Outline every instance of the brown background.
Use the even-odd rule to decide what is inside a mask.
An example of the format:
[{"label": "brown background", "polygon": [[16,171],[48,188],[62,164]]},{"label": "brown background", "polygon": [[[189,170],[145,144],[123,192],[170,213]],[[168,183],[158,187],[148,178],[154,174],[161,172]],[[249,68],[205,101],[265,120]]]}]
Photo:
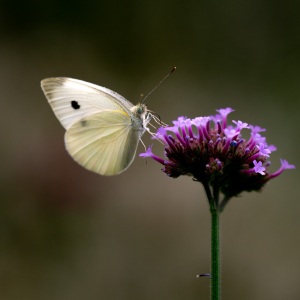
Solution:
[{"label": "brown background", "polygon": [[[0,1],[0,89],[1,93],[0,254],[0,299],[113,300],[117,299],[164,300],[209,299],[209,278],[196,279],[195,274],[210,272],[209,210],[202,187],[188,178],[170,179],[162,173],[158,164],[138,158],[125,174],[109,178],[94,175],[74,163],[64,149],[63,138],[64,130],[54,116],[40,88],[40,79],[53,76],[68,76],[92,82],[115,90],[134,103],[138,102],[141,93],[146,93],[175,65],[178,69],[148,100],[148,107],[158,113],[167,124],[180,115],[192,117],[214,114],[215,109],[231,106],[236,110],[232,118],[267,128],[267,141],[279,148],[272,156],[272,170],[279,168],[279,158],[285,158],[299,167],[299,76],[300,70],[299,27],[299,1],[247,1],[100,1]],[[265,300],[300,299],[300,261],[299,168],[287,172],[267,185],[262,193],[245,193],[231,202],[222,216],[222,299]],[[154,142],[146,134],[143,140],[148,145]],[[162,149],[156,146],[155,151],[162,155]]]}]

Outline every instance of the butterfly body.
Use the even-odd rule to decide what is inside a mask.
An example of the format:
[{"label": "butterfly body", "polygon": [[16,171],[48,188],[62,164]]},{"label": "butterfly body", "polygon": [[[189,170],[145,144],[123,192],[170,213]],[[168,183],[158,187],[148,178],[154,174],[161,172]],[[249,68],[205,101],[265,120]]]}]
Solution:
[{"label": "butterfly body", "polygon": [[41,85],[43,91],[53,111],[60,122],[66,130],[65,137],[65,145],[67,150],[74,160],[87,169],[102,175],[116,175],[126,170],[133,161],[139,141],[145,130],[148,130],[147,125],[151,118],[151,114],[148,113],[147,108],[144,104],[139,104],[135,106],[119,94],[109,89],[76,79],[61,77],[49,78],[42,80]]}]

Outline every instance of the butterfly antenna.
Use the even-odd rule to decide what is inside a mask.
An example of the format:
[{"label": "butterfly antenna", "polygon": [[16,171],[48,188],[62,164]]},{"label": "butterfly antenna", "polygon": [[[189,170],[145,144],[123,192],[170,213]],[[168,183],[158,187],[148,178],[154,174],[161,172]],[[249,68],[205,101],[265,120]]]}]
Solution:
[{"label": "butterfly antenna", "polygon": [[159,83],[144,97],[143,98],[141,102],[141,104],[143,104],[146,98],[155,90],[160,86],[162,82],[170,76],[176,69],[176,67],[174,67]]}]

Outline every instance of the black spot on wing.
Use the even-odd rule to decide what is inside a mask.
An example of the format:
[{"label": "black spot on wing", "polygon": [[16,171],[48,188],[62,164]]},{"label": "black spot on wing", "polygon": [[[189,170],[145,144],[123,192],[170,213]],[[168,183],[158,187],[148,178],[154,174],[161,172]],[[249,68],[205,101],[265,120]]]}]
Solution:
[{"label": "black spot on wing", "polygon": [[73,100],[72,99],[71,104],[72,108],[76,110],[80,108],[80,106],[77,101]]}]

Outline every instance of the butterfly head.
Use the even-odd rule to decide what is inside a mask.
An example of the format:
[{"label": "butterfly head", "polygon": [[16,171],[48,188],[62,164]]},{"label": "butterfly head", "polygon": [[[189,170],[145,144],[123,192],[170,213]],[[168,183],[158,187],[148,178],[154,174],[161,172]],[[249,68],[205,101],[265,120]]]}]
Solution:
[{"label": "butterfly head", "polygon": [[149,131],[149,129],[147,127],[147,126],[150,121],[152,117],[152,114],[150,114],[145,104],[141,103],[139,103],[135,106],[134,106],[130,109],[135,118],[139,119],[141,122],[142,127],[145,130]]},{"label": "butterfly head", "polygon": [[145,118],[147,114],[147,108],[145,104],[138,103],[136,106],[134,106],[130,109],[135,116],[140,119],[145,119]]}]

